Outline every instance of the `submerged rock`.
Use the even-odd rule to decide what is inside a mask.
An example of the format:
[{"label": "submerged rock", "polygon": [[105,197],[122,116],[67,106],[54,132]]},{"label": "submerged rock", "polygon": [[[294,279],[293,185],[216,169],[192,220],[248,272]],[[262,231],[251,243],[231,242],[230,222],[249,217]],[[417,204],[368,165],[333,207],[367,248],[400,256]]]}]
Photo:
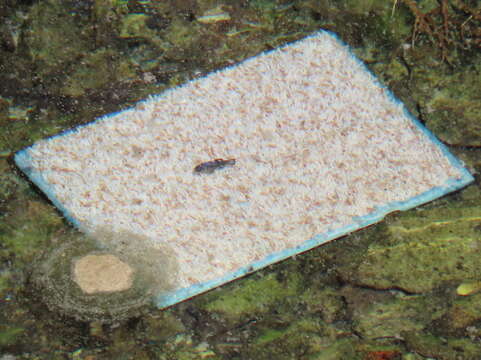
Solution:
[{"label": "submerged rock", "polygon": [[[367,287],[378,289],[401,289],[410,293],[425,293],[440,287],[469,279],[476,281],[479,277],[480,268],[479,263],[479,250],[481,246],[479,232],[476,228],[481,207],[470,203],[456,203],[457,207],[445,208],[426,207],[400,214],[396,218],[388,220],[384,240],[371,244],[357,269],[355,280],[356,284]],[[343,277],[347,279],[349,264],[346,268],[341,270]]]},{"label": "submerged rock", "polygon": [[456,291],[458,295],[462,296],[466,296],[474,294],[480,291],[481,289],[481,281],[467,281],[469,282],[464,282],[457,287]]}]

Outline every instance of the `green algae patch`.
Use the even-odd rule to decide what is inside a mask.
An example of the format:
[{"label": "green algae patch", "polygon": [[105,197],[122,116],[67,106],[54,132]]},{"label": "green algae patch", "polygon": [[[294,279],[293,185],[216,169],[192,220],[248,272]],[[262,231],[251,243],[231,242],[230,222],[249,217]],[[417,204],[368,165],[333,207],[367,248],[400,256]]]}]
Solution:
[{"label": "green algae patch", "polygon": [[329,360],[340,359],[356,359],[356,350],[357,342],[353,339],[348,339],[341,336],[337,337],[334,330],[327,331],[319,320],[314,318],[305,318],[298,321],[294,321],[291,325],[283,329],[266,329],[252,342],[245,354],[251,359],[267,360],[274,359],[284,360],[298,358],[301,353],[303,359]]},{"label": "green algae patch", "polygon": [[134,14],[129,14],[123,17],[119,36],[122,38],[144,38],[148,39],[155,35],[147,26],[148,15],[140,13]]},{"label": "green algae patch", "polygon": [[4,291],[5,291],[9,288],[10,284],[10,279],[9,281],[10,275],[11,274],[2,272],[1,274],[0,272],[0,296],[4,297],[3,296]]},{"label": "green algae patch", "polygon": [[344,359],[361,360],[362,358],[357,349],[358,345],[358,341],[354,339],[345,338],[341,338],[326,346],[319,352],[310,356],[308,359],[311,360],[333,360]]},{"label": "green algae patch", "polygon": [[480,271],[479,252],[481,245],[481,235],[476,229],[481,223],[481,206],[454,207],[410,211],[387,225],[386,238],[383,242],[371,244],[360,265],[356,277],[356,282],[362,285],[379,289],[400,288],[411,293],[420,293],[430,291],[448,282],[470,279],[477,279]]},{"label": "green algae patch", "polygon": [[17,258],[27,261],[36,254],[49,239],[55,231],[61,228],[63,224],[62,219],[53,206],[40,202],[31,200],[27,202],[26,208],[18,209],[10,209],[13,213],[0,223],[0,243],[4,244],[5,248]]},{"label": "green algae patch", "polygon": [[458,295],[462,296],[466,296],[471,295],[480,291],[481,291],[481,281],[470,281],[468,282],[464,282],[457,287],[456,292]]},{"label": "green algae patch", "polygon": [[345,300],[339,290],[333,287],[326,286],[320,289],[317,289],[313,287],[308,287],[303,293],[299,294],[298,301],[303,303],[309,313],[319,313],[322,320],[327,323],[332,323],[345,315]]},{"label": "green algae patch", "polygon": [[63,63],[70,62],[85,50],[89,48],[89,44],[84,37],[79,35],[83,35],[81,24],[75,17],[70,14],[66,13],[61,0],[50,0],[48,1],[35,3],[31,8],[29,12],[29,29],[25,33],[25,44],[27,45],[30,56],[37,64],[35,73],[43,75],[51,72],[55,72],[59,70],[59,65]]},{"label": "green algae patch", "polygon": [[428,94],[423,102],[423,106],[426,110],[425,116],[426,124],[440,139],[449,144],[469,146],[481,146],[481,92],[479,91],[481,83],[481,58],[479,58],[477,66],[463,72],[450,75],[443,74],[442,78],[436,79],[434,86],[437,90],[429,96]]},{"label": "green algae patch", "polygon": [[88,90],[98,90],[104,87],[107,87],[116,82],[122,82],[126,83],[136,78],[137,76],[132,64],[127,60],[121,61],[115,52],[111,50],[101,49],[85,56],[81,64],[74,69],[72,74],[68,77],[62,90],[63,94],[76,97],[85,95]]},{"label": "green algae patch", "polygon": [[412,30],[411,19],[410,13],[401,7],[393,9],[393,5],[390,1],[378,0],[359,1],[357,0],[344,0],[344,10],[352,16],[362,18],[362,27],[368,27],[367,31],[364,31],[363,38],[368,48],[372,44],[379,52],[380,46],[385,47],[399,46],[410,34]]},{"label": "green algae patch", "polygon": [[169,310],[165,310],[154,316],[148,316],[143,319],[143,324],[145,327],[145,329],[141,335],[153,341],[166,341],[173,338],[178,335],[186,331],[186,329],[181,320]]},{"label": "green algae patch", "polygon": [[[323,326],[320,319],[306,317],[297,321],[296,321],[289,326],[283,329],[268,328],[261,332],[260,336],[255,339],[254,344],[261,345],[273,342],[283,338],[287,336],[291,339],[302,337],[315,337],[320,335],[323,331]],[[298,338],[294,341],[300,341]]]},{"label": "green algae patch", "polygon": [[172,22],[169,27],[166,36],[166,40],[175,48],[173,49],[180,48],[187,49],[191,48],[197,44],[201,41],[200,37],[202,32],[200,30],[200,26],[196,24],[192,24],[182,21],[176,21]]},{"label": "green algae patch", "polygon": [[5,159],[0,159],[0,215],[2,212],[2,208],[7,202],[9,200],[14,196],[20,184],[19,178],[15,176],[11,170],[10,172],[10,167]]},{"label": "green algae patch", "polygon": [[270,273],[260,278],[257,276],[253,276],[238,283],[230,285],[206,295],[207,302],[204,306],[205,310],[212,312],[220,313],[229,318],[234,319],[239,319],[246,314],[255,314],[267,312],[276,303],[282,301],[290,296],[295,296],[298,291],[300,278],[299,274],[289,274],[287,280],[283,283],[279,281],[274,273]]},{"label": "green algae patch", "polygon": [[286,331],[283,330],[269,329],[258,338],[257,338],[256,342],[258,345],[261,344],[269,343],[282,337],[286,335]]},{"label": "green algae patch", "polygon": [[0,325],[0,347],[12,345],[18,342],[18,338],[25,332],[25,329],[21,327],[10,327],[6,325]]},{"label": "green algae patch", "polygon": [[253,349],[256,349],[256,355],[258,356],[263,353],[275,354],[274,358],[278,358],[283,353],[289,353],[289,349],[293,349],[303,347],[302,353],[307,354],[311,354],[316,353],[322,350],[323,344],[326,340],[321,337],[323,327],[319,319],[311,318],[306,317],[295,322],[283,329],[268,328],[262,331],[260,335],[253,342]]},{"label": "green algae patch", "polygon": [[419,331],[425,328],[433,319],[433,317],[440,316],[435,313],[436,305],[432,298],[418,296],[405,296],[401,297],[393,297],[369,304],[363,311],[354,311],[353,319],[355,332],[366,339],[373,339],[387,337],[392,337],[399,338],[404,331]]},{"label": "green algae patch", "polygon": [[210,349],[210,345],[205,342],[195,343],[191,335],[185,334],[180,334],[164,343],[161,349],[156,352],[156,359],[161,360],[169,360],[173,359],[180,360],[191,360],[206,359],[210,360],[223,359],[223,357],[216,355],[214,351]]},{"label": "green algae patch", "polygon": [[463,359],[479,359],[479,354],[481,354],[481,346],[467,338],[455,338],[451,337],[447,338],[440,338],[424,332],[408,332],[403,333],[403,337],[409,348],[421,355],[428,357],[442,360]]},{"label": "green algae patch", "polygon": [[463,335],[468,326],[473,325],[481,320],[481,294],[478,293],[470,296],[459,296],[454,299],[440,321],[439,324],[443,325],[441,328],[446,330],[444,332],[448,334],[459,334]]},{"label": "green algae patch", "polygon": [[[409,106],[411,111],[425,122],[426,126],[445,143],[452,145],[475,146],[479,147],[481,143],[481,96],[479,90],[481,79],[481,58],[479,54],[475,55],[467,54],[463,57],[458,53],[455,60],[464,62],[468,65],[451,68],[429,57],[429,49],[411,48],[403,56],[403,63],[409,71],[409,78],[403,77],[406,87],[404,91],[400,90],[397,95],[408,104],[416,102]],[[457,53],[453,51],[450,56]]]}]

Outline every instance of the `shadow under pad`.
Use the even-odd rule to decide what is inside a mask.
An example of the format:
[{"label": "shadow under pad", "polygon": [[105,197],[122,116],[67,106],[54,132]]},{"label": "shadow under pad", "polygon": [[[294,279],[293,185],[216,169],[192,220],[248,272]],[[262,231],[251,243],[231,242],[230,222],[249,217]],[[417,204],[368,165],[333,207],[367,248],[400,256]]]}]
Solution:
[{"label": "shadow under pad", "polygon": [[[100,118],[91,123],[39,142],[15,154],[15,162],[79,230],[92,234],[99,228],[108,228],[115,232],[129,232],[148,238],[152,247],[169,247],[179,264],[176,285],[169,291],[158,291],[154,302],[160,307],[169,306],[259,269],[381,220],[388,213],[398,210],[407,210],[461,188],[473,181],[473,177],[453,155],[396,100],[334,34],[322,30],[306,38],[187,83],[141,102],[132,108]],[[193,169],[216,159],[236,159],[226,166],[201,174]]]}]

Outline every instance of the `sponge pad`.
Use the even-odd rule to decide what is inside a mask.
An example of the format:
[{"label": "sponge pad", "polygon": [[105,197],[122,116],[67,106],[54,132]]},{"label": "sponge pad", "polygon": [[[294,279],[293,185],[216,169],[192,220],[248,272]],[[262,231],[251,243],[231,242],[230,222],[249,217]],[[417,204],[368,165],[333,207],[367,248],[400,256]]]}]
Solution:
[{"label": "sponge pad", "polygon": [[[178,263],[176,287],[156,297],[158,307],[168,306],[265,266],[381,220],[389,212],[409,209],[460,188],[472,181],[472,177],[438,140],[407,112],[335,35],[322,31],[299,41],[249,59],[239,64],[195,80],[139,103],[135,107],[98,119],[91,123],[38,143],[16,154],[16,162],[78,228],[88,233],[107,227],[113,231],[134,233],[149,238],[153,247],[169,246]],[[217,159],[229,160],[226,165],[204,172],[193,171],[204,163],[224,163]]]}]

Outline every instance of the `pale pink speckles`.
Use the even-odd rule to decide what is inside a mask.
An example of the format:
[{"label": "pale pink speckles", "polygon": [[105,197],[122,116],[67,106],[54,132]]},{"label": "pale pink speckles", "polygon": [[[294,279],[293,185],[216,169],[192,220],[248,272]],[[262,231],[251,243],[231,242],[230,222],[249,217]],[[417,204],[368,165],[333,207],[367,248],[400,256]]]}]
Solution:
[{"label": "pale pink speckles", "polygon": [[[276,252],[301,245],[315,235],[353,224],[352,217],[366,215],[378,206],[395,201],[404,201],[461,175],[440,151],[406,116],[401,105],[393,102],[387,94],[337,40],[324,32],[304,40],[248,60],[241,64],[193,81],[138,104],[133,108],[78,129],[66,135],[37,143],[29,150],[33,166],[52,187],[56,197],[85,230],[93,232],[97,226],[107,226],[147,236],[156,244],[168,243],[178,258],[180,287],[218,278]],[[236,165],[205,176],[195,176],[192,169],[198,164],[215,158],[236,159]]]}]

